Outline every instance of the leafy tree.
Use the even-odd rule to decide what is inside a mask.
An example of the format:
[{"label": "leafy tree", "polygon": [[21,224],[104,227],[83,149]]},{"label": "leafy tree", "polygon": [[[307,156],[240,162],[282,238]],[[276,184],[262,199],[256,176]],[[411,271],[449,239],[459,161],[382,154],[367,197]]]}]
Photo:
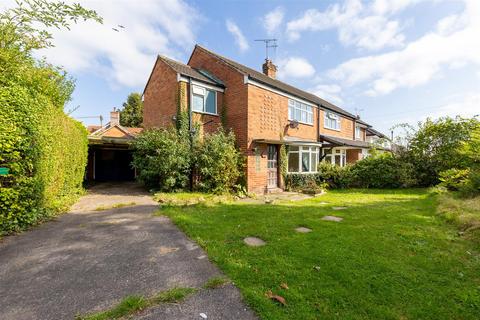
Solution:
[{"label": "leafy tree", "polygon": [[461,146],[466,142],[470,140],[472,130],[478,125],[479,121],[475,118],[469,119],[465,119],[460,117],[452,118],[447,117],[436,120],[427,119],[425,122],[419,122],[418,129],[410,129],[406,137],[406,146],[399,155],[403,161],[410,163],[414,166],[419,184],[423,186],[430,186],[439,183],[439,173],[452,168],[463,169],[469,166],[469,159],[461,151]]},{"label": "leafy tree", "polygon": [[69,29],[72,23],[76,23],[80,20],[94,20],[101,23],[103,19],[93,10],[89,10],[76,3],[70,5],[63,2],[55,2],[44,0],[15,0],[17,6],[0,13],[0,47],[5,49],[14,48],[24,52],[29,52],[33,49],[39,49],[53,46],[51,33],[44,29],[52,27],[59,29],[64,28]]},{"label": "leafy tree", "polygon": [[143,104],[141,96],[139,93],[132,93],[127,97],[127,101],[123,104],[123,108],[120,112],[120,124],[124,126],[131,127],[141,127],[143,120]]}]

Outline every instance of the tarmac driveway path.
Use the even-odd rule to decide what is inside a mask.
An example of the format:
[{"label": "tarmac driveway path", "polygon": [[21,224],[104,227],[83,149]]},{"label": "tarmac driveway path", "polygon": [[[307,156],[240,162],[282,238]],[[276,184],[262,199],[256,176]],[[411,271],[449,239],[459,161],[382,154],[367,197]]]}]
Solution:
[{"label": "tarmac driveway path", "polygon": [[[0,319],[73,319],[78,315],[108,309],[125,297],[134,294],[149,295],[175,287],[201,287],[208,279],[221,275],[220,271],[206,258],[203,250],[185,236],[168,218],[152,215],[159,207],[150,196],[134,184],[119,185],[105,184],[94,187],[74,206],[70,212],[21,234],[4,238],[0,243]],[[209,319],[257,319],[243,303],[238,289],[231,284],[218,289],[203,290],[179,304],[162,305],[135,315],[140,319],[202,319],[200,313],[206,314]],[[112,209],[118,203],[131,205]],[[96,211],[101,207],[110,209]]]}]

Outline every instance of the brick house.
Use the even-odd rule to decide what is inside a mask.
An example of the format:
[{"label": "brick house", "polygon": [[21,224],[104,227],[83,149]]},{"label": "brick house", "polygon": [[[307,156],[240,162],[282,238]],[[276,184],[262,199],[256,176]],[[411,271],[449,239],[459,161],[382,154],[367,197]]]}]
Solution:
[{"label": "brick house", "polygon": [[246,169],[247,187],[250,192],[263,193],[282,189],[283,183],[279,170],[279,151],[281,145],[286,145],[288,168],[288,173],[316,173],[318,161],[327,161],[340,166],[355,162],[367,155],[371,145],[367,140],[367,130],[372,127],[354,115],[315,95],[301,90],[276,79],[276,66],[268,59],[263,65],[263,73],[250,68],[217,54],[196,44],[187,65],[162,56],[158,56],[143,93],[144,105],[144,129],[174,125],[178,110],[189,111],[191,122],[199,124],[202,132],[214,132],[222,125],[235,133],[238,146],[247,158]]}]

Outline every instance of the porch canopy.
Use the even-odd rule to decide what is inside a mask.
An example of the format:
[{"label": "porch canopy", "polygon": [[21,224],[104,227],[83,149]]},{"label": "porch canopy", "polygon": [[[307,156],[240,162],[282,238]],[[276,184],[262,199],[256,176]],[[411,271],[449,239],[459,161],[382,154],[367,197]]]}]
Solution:
[{"label": "porch canopy", "polygon": [[286,136],[282,139],[254,139],[253,141],[254,143],[263,144],[275,144],[282,145],[280,144],[293,145],[312,146],[316,146],[321,147],[322,143],[318,141],[310,140],[302,138],[289,136]]},{"label": "porch canopy", "polygon": [[336,137],[329,136],[325,135],[320,135],[320,139],[322,143],[323,143],[325,147],[340,147],[345,146],[343,147],[365,148],[371,148],[371,143],[365,141],[353,140]]}]

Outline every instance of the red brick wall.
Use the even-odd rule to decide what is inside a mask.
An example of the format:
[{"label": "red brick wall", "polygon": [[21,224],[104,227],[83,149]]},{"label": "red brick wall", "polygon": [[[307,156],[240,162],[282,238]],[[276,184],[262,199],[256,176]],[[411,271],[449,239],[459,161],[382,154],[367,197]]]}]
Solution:
[{"label": "red brick wall", "polygon": [[192,67],[206,70],[224,82],[226,88],[223,96],[222,107],[225,113],[226,127],[232,129],[236,136],[238,147],[245,152],[247,148],[247,87],[244,83],[244,78],[242,74],[213,55],[196,46],[188,63]]},{"label": "red brick wall", "polygon": [[321,110],[320,113],[320,133],[326,135],[334,136],[352,140],[354,140],[354,131],[355,129],[354,120],[349,118],[344,117],[340,115],[341,119],[340,125],[341,129],[340,131],[334,130],[329,129],[324,127],[325,120],[324,122],[325,111]]},{"label": "red brick wall", "polygon": [[152,72],[150,80],[144,92],[144,120],[143,124],[144,128],[165,127],[173,125],[172,116],[176,115],[177,111],[178,90],[177,74],[167,65],[158,58],[157,61]]}]

